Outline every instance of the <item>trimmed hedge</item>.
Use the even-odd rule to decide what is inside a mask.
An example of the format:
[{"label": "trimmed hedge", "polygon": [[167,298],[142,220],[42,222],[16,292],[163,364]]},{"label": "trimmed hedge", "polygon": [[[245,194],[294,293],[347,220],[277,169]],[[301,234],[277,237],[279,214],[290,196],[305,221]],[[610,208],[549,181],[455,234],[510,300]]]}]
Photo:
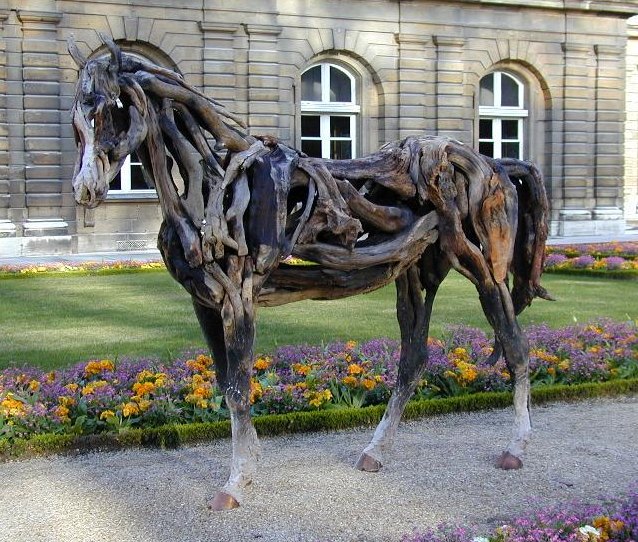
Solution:
[{"label": "trimmed hedge", "polygon": [[35,278],[42,278],[40,277],[53,278],[79,276],[98,276],[156,272],[167,272],[165,267],[159,267],[155,268],[149,267],[134,267],[112,268],[107,268],[87,269],[59,270],[36,271],[18,272],[4,271],[0,271],[0,280]]},{"label": "trimmed hedge", "polygon": [[[157,428],[133,429],[117,434],[107,433],[89,436],[48,434],[38,435],[29,439],[17,439],[11,442],[5,441],[0,442],[0,461],[54,454],[75,454],[93,451],[117,450],[135,447],[175,448],[182,445],[230,437],[231,431],[230,420],[216,422],[161,426]],[[374,426],[380,421],[386,406],[382,404],[358,409],[334,409],[273,415],[256,416],[253,420],[259,436],[272,436],[294,433],[338,430],[364,426]],[[512,403],[512,394],[508,392],[486,392],[441,399],[414,400],[408,403],[403,418],[407,420],[431,416],[509,407]],[[556,385],[532,389],[532,402],[538,404],[560,401],[570,401],[601,397],[611,397],[638,393],[638,379],[619,380],[598,383],[589,383],[574,385]]]}]

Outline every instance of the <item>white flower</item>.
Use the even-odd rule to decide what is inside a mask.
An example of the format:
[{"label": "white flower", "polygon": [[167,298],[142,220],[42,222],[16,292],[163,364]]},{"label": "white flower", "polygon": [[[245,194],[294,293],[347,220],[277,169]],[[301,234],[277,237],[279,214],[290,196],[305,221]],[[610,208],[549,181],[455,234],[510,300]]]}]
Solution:
[{"label": "white flower", "polygon": [[579,532],[583,535],[589,539],[590,535],[595,539],[598,539],[601,533],[598,529],[590,525],[586,525],[579,528]]},{"label": "white flower", "polygon": [[490,542],[489,538],[480,536],[477,536],[473,538],[471,542]]}]

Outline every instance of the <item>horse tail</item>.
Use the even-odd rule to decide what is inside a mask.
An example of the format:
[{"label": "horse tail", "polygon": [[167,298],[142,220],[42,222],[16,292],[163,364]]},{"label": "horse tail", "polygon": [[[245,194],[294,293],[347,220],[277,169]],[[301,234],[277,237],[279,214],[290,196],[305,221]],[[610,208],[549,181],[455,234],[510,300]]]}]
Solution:
[{"label": "horse tail", "polygon": [[518,222],[511,270],[513,277],[512,298],[514,305],[515,313],[518,314],[532,303],[533,299],[538,297],[548,300],[554,299],[551,295],[540,283],[545,257],[545,247],[548,235],[549,204],[542,175],[538,168],[531,162],[506,158],[495,160],[505,171],[516,188],[518,197]]}]

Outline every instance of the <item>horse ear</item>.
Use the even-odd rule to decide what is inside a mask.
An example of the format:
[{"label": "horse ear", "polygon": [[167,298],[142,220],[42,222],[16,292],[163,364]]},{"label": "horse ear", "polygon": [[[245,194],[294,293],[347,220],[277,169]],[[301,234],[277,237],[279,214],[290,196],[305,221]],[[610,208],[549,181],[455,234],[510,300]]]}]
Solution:
[{"label": "horse ear", "polygon": [[80,52],[78,47],[74,39],[73,33],[67,38],[67,45],[68,51],[75,62],[80,69],[83,69],[87,62],[87,58]]},{"label": "horse ear", "polygon": [[100,33],[100,38],[111,54],[110,68],[117,73],[120,69],[122,62],[122,54],[120,49],[112,39],[108,36],[104,34]]}]

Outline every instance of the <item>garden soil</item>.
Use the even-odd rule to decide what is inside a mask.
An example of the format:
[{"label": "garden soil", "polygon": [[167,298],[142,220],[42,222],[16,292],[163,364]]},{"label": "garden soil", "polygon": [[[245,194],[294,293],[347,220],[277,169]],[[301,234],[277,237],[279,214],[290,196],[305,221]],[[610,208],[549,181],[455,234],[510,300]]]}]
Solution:
[{"label": "garden soil", "polygon": [[617,495],[638,480],[638,397],[539,406],[533,409],[534,434],[522,470],[503,472],[492,465],[508,440],[513,416],[511,409],[430,418],[402,424],[392,459],[378,474],[355,471],[353,465],[371,435],[371,429],[265,438],[258,474],[253,485],[247,490],[241,509],[216,514],[207,510],[205,503],[226,478],[230,457],[229,440],[174,450],[133,450],[28,460],[0,464],[0,541],[5,542],[204,542],[399,541],[403,535],[445,522],[478,525],[482,534],[533,508],[555,505],[576,499],[592,502],[602,495]]}]

